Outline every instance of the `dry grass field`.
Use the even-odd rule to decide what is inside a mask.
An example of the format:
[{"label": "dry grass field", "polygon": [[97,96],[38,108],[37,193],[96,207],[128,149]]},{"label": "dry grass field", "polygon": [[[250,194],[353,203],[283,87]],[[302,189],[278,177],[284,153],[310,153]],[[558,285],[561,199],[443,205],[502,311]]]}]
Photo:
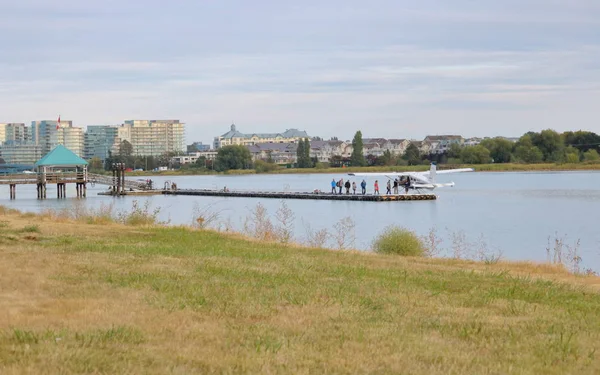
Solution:
[{"label": "dry grass field", "polygon": [[179,227],[131,226],[111,223],[95,224],[15,212],[0,207],[0,374],[142,373],[147,374],[233,373],[375,373],[432,374],[600,374],[600,278],[572,275],[557,266],[501,262],[493,264],[444,259],[413,258],[287,246],[246,239],[240,236]]}]

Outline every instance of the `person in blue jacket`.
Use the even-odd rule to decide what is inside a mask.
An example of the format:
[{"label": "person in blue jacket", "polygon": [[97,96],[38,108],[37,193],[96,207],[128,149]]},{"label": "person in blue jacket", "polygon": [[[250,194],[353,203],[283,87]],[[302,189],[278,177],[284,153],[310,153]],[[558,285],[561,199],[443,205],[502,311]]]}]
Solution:
[{"label": "person in blue jacket", "polygon": [[336,194],[336,190],[337,184],[334,177],[334,179],[332,179],[331,186],[332,194]]},{"label": "person in blue jacket", "polygon": [[365,180],[363,179],[362,183],[361,181],[362,194],[365,195],[366,193],[366,188],[367,184]]}]

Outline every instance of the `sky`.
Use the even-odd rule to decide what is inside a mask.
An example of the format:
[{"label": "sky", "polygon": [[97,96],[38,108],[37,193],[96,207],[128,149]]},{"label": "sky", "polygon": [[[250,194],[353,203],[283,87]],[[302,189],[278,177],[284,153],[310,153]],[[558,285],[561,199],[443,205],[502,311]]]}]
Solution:
[{"label": "sky", "polygon": [[422,139],[426,134],[460,134],[464,136],[518,136],[528,131],[552,128],[559,131],[583,129],[600,132],[600,1],[596,0],[369,0],[170,0],[114,0],[92,1],[70,0],[0,0],[0,122],[26,122],[45,119],[73,120],[75,126],[119,124],[128,119],[179,119],[186,124],[186,141],[210,143],[213,137],[226,132],[233,121],[241,132],[282,132],[292,127],[307,131],[310,136],[351,138],[358,129],[367,137]]}]

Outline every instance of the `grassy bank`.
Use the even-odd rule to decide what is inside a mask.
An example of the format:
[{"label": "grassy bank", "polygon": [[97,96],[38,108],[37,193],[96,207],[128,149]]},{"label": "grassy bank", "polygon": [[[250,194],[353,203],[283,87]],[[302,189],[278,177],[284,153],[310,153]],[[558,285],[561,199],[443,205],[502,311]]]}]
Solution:
[{"label": "grassy bank", "polygon": [[[591,171],[600,170],[600,163],[565,163],[561,164],[549,163],[530,164],[510,163],[502,163],[500,164],[461,164],[453,165],[445,164],[437,166],[440,169],[463,168],[473,168],[478,172],[511,172],[520,171],[524,172],[547,171]],[[417,166],[385,166],[363,167],[329,168],[308,168],[304,169],[296,168],[282,168],[263,174],[295,174],[318,173],[332,174],[356,172],[378,172],[401,171],[425,171],[429,169],[429,165],[421,165]],[[195,169],[179,169],[175,170],[156,172],[149,171],[143,172],[128,172],[128,176],[169,176],[192,175],[239,175],[256,174],[256,170],[232,170],[221,173],[209,170]]]},{"label": "grassy bank", "polygon": [[522,263],[486,264],[466,261],[414,258],[295,247],[249,240],[236,235],[174,227],[127,226],[101,221],[91,224],[15,212],[0,208],[0,374],[33,373],[281,373],[383,373],[440,374],[490,373],[513,374],[597,374],[600,370],[600,280],[596,277],[573,276],[560,267]]}]

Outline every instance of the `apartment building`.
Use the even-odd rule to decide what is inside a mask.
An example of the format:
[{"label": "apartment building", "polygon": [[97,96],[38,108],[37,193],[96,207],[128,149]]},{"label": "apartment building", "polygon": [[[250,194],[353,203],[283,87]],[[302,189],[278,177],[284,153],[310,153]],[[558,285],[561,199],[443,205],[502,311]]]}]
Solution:
[{"label": "apartment building", "polygon": [[84,138],[84,158],[89,159],[96,157],[103,161],[107,159],[111,150],[115,147],[115,143],[117,142],[119,126],[103,125],[88,125]]},{"label": "apartment building", "polygon": [[33,121],[31,127],[32,142],[41,147],[42,155],[46,154],[60,144],[64,146],[80,157],[84,155],[84,130],[79,127],[74,127],[72,121],[63,121],[44,120],[40,121]]},{"label": "apartment building", "polygon": [[13,164],[32,165],[42,157],[41,145],[37,145],[32,142],[6,141],[0,147],[0,157],[8,164]]},{"label": "apartment building", "polygon": [[166,153],[181,152],[185,152],[185,131],[184,124],[177,120],[127,120],[118,130],[116,146],[112,149],[118,152],[118,144],[123,141],[127,141],[133,145],[133,154],[143,156],[159,156]]},{"label": "apartment building", "polygon": [[281,133],[247,133],[247,134],[237,131],[235,124],[232,124],[229,131],[218,137],[214,137],[214,145],[215,150],[224,146],[235,145],[249,146],[264,143],[296,143],[301,139],[310,138],[306,132],[307,131],[301,131],[297,129],[289,129]]},{"label": "apartment building", "polygon": [[27,142],[31,141],[31,128],[27,127],[24,123],[0,123],[0,145],[4,143],[12,141],[17,142]]}]

